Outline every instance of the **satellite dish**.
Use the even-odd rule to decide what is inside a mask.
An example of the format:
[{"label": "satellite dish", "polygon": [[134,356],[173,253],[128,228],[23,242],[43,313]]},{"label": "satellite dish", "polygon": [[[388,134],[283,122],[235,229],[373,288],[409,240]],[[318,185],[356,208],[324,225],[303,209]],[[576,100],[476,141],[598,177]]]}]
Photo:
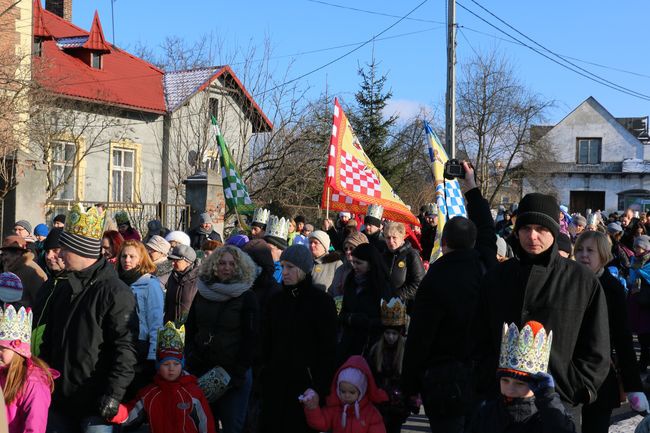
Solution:
[{"label": "satellite dish", "polygon": [[194,150],[190,150],[187,157],[189,166],[191,167],[195,167],[196,166],[197,158],[197,152]]}]

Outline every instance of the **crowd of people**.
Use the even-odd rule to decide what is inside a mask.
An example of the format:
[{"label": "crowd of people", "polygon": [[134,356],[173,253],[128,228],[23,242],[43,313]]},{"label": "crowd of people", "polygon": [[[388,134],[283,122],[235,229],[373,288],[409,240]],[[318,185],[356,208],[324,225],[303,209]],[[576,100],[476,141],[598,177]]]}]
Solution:
[{"label": "crowd of people", "polygon": [[[259,207],[246,228],[233,231],[225,240],[213,227],[211,214],[203,212],[198,226],[187,233],[165,229],[159,221],[151,221],[144,237],[133,227],[126,211],[107,216],[102,208],[74,206],[67,215],[57,215],[50,226],[19,220],[0,248],[0,377],[9,432],[217,432],[299,432],[398,433],[410,414],[424,409],[433,432],[608,432],[612,410],[627,400],[634,411],[649,411],[642,378],[650,360],[650,242],[648,218],[629,209],[619,216],[598,211],[572,215],[551,196],[535,193],[524,196],[516,208],[494,214],[474,182],[472,166],[465,164],[466,178],[461,181],[468,216],[451,218],[438,233],[438,209],[431,203],[420,208],[420,227],[383,219],[383,207],[372,204],[363,218],[344,211],[315,225],[302,216],[280,218]],[[637,360],[633,337],[637,336],[641,351]],[[116,230],[106,230],[108,217],[116,223]]]}]

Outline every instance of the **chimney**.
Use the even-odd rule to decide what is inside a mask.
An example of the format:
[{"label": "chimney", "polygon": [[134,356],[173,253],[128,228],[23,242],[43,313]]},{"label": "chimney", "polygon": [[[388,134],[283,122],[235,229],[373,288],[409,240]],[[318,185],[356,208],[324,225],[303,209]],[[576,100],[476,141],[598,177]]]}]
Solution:
[{"label": "chimney", "polygon": [[61,17],[70,22],[72,17],[72,0],[46,0],[45,5],[47,10]]}]

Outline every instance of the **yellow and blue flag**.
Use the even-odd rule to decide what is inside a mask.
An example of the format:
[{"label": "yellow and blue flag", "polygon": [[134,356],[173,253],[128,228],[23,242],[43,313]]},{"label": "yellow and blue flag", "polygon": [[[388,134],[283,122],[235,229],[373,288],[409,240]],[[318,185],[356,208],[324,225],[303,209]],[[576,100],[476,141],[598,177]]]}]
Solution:
[{"label": "yellow and blue flag", "polygon": [[431,256],[431,263],[442,255],[441,248],[441,237],[444,226],[447,220],[456,216],[467,216],[463,194],[457,179],[450,180],[444,179],[444,166],[448,159],[448,157],[436,134],[430,126],[428,122],[424,121],[424,126],[428,141],[428,149],[434,181],[436,193],[436,203],[438,210],[438,223],[435,241]]}]

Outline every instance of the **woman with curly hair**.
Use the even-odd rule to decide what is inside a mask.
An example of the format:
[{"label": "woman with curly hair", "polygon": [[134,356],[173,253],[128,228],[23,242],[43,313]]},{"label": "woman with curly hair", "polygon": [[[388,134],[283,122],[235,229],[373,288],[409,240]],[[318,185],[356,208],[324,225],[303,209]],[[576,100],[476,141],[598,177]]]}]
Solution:
[{"label": "woman with curly hair", "polygon": [[198,291],[190,309],[186,324],[186,355],[188,371],[197,376],[214,377],[213,370],[220,367],[231,377],[226,392],[217,398],[212,398],[208,395],[216,422],[221,422],[224,433],[239,433],[243,430],[252,383],[252,366],[259,335],[259,308],[257,298],[251,288],[258,274],[258,269],[251,257],[237,247],[228,245],[217,249],[203,261],[200,267],[197,285]]}]

